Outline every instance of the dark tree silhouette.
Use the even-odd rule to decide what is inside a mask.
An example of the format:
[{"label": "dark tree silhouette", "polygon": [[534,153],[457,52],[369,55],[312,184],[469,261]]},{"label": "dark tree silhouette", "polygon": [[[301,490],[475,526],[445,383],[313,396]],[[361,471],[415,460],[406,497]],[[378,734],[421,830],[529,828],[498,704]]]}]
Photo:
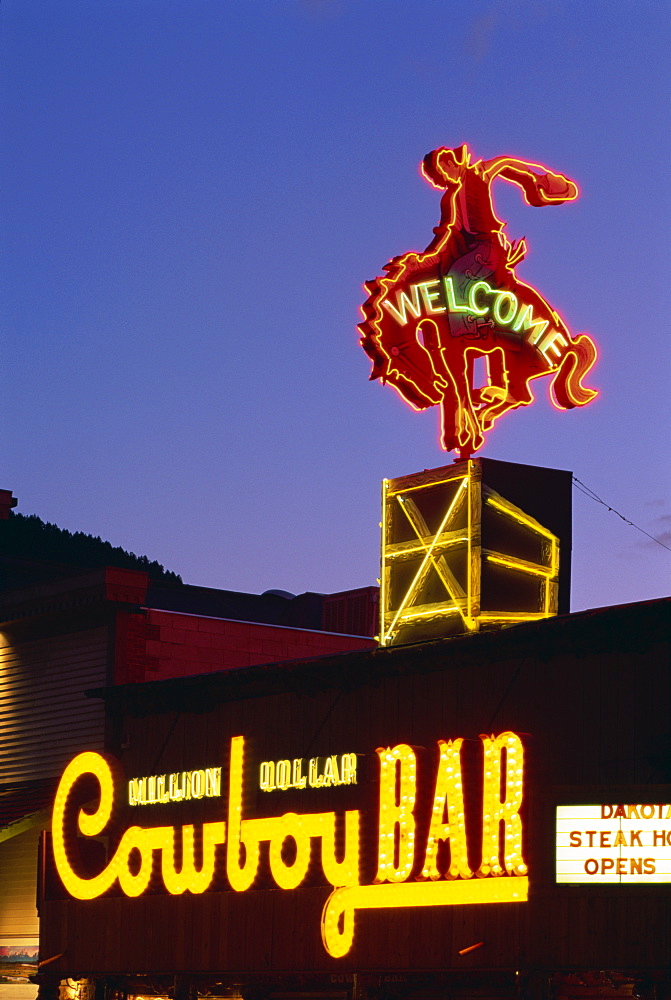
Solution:
[{"label": "dark tree silhouette", "polygon": [[54,524],[42,521],[38,516],[10,512],[9,518],[0,522],[0,587],[6,588],[65,573],[74,567],[91,569],[107,566],[145,571],[154,582],[182,584],[181,576],[164,568],[158,561],[126,551],[121,546],[113,546],[99,537],[79,532],[73,533]]}]

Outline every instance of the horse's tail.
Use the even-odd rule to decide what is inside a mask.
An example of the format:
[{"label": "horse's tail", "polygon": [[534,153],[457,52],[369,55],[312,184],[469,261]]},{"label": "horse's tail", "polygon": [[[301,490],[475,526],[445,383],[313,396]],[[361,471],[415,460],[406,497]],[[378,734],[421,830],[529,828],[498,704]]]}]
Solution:
[{"label": "horse's tail", "polygon": [[586,334],[581,334],[573,341],[563,356],[559,367],[551,384],[551,390],[557,406],[563,409],[567,409],[584,405],[592,400],[598,394],[596,390],[587,388],[582,385],[582,380],[592,367],[596,360],[597,354],[596,348],[592,340]]}]

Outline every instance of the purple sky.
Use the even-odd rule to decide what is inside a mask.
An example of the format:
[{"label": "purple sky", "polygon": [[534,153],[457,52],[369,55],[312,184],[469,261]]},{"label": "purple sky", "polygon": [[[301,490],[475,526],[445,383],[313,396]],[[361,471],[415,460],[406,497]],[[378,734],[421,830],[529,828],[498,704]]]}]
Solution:
[{"label": "purple sky", "polygon": [[[652,0],[249,0],[2,0],[1,107],[4,140],[2,206],[2,482],[20,498],[19,510],[156,558],[190,583],[241,590],[335,591],[374,583],[379,572],[379,481],[452,461],[438,446],[438,411],[412,412],[390,388],[368,381],[370,365],[356,334],[364,281],[378,275],[390,256],[427,246],[439,217],[439,195],[419,176],[418,165],[426,151],[467,141],[479,157],[511,154],[545,164],[579,182],[581,199],[554,209],[531,209],[511,186],[498,182],[495,203],[512,239],[526,235],[530,253],[517,271],[559,309],[573,332],[589,332],[602,352],[591,380],[602,395],[586,408],[558,413],[547,400],[548,379],[535,382],[536,404],[500,418],[481,455],[569,470],[640,527],[671,545],[669,272],[670,7]],[[574,610],[668,594],[670,553],[574,490]]]}]

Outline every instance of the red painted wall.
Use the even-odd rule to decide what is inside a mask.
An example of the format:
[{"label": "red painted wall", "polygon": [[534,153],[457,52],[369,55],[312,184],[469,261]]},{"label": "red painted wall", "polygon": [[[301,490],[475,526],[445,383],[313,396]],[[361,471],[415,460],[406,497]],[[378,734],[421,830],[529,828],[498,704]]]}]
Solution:
[{"label": "red painted wall", "polygon": [[359,649],[372,649],[377,645],[373,639],[233,620],[226,620],[148,609],[139,613],[121,612],[117,620],[114,682],[120,684],[164,679],[238,668],[286,660],[305,658]]}]

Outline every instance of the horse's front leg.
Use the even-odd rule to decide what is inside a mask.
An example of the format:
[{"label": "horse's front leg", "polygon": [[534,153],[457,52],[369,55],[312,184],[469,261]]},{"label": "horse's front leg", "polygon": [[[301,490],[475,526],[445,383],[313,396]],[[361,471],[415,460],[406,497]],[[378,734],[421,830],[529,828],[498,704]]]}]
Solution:
[{"label": "horse's front leg", "polygon": [[431,357],[436,375],[440,383],[441,400],[441,445],[447,451],[458,450],[463,458],[483,446],[484,437],[473,400],[473,360],[465,349],[463,339],[451,336],[449,325],[439,325],[435,320],[423,319],[417,327],[417,337]]},{"label": "horse's front leg", "polygon": [[483,446],[484,442],[483,431],[471,398],[472,384],[472,365],[466,355],[460,365],[454,365],[450,370],[450,385],[446,388],[441,406],[442,432],[442,446],[446,451],[458,450],[463,459]]}]

